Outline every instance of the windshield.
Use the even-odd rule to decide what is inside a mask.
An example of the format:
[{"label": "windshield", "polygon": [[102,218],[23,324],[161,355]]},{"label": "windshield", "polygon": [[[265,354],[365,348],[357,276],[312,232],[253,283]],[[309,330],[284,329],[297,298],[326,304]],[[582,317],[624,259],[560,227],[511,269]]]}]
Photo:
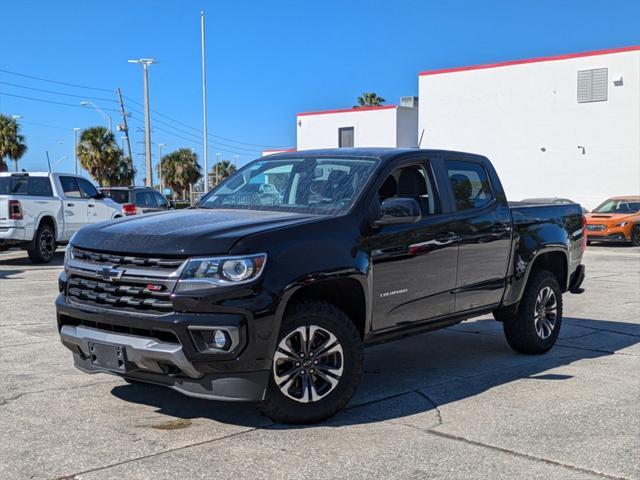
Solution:
[{"label": "windshield", "polygon": [[636,201],[626,200],[608,200],[596,208],[592,213],[630,214],[637,213],[640,209],[640,201]]},{"label": "windshield", "polygon": [[120,190],[102,189],[102,193],[107,197],[111,198],[114,201],[120,204],[124,204],[129,203],[129,190]]},{"label": "windshield", "polygon": [[328,215],[339,215],[347,212],[371,176],[377,161],[374,159],[341,157],[339,158],[296,158],[277,160],[258,160],[249,164],[230,177],[201,200],[197,207],[204,208],[245,209],[295,212]]}]

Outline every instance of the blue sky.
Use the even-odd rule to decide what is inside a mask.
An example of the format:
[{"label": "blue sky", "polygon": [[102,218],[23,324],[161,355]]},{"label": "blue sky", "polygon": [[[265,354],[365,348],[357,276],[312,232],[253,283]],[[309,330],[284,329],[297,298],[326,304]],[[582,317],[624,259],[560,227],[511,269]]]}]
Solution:
[{"label": "blue sky", "polygon": [[[93,101],[103,109],[117,109],[113,89],[121,87],[128,106],[142,113],[142,85],[141,67],[126,63],[129,58],[154,57],[160,62],[150,70],[151,106],[165,117],[152,114],[154,157],[159,143],[165,143],[164,153],[180,147],[194,148],[201,155],[200,129],[202,125],[199,12],[203,9],[207,14],[208,109],[210,134],[230,140],[210,137],[210,163],[219,151],[226,160],[238,154],[240,165],[255,157],[267,146],[295,146],[295,113],[310,110],[350,107],[362,91],[374,91],[395,104],[400,96],[417,94],[418,73],[422,70],[610,48],[640,44],[640,0],[525,0],[321,1],[134,1],[18,1],[2,3],[3,45],[0,64],[2,70],[105,90],[83,89],[0,72],[0,112],[20,115],[29,150],[20,165],[27,170],[46,169],[45,149],[58,170],[73,170],[73,128],[104,124],[104,120],[95,110],[78,107],[83,99]],[[140,170],[143,160],[143,115],[132,110],[131,126],[135,163]],[[67,104],[71,106],[37,102],[8,94]],[[121,120],[117,112],[110,112],[115,126]],[[66,94],[39,91],[35,88]]]}]

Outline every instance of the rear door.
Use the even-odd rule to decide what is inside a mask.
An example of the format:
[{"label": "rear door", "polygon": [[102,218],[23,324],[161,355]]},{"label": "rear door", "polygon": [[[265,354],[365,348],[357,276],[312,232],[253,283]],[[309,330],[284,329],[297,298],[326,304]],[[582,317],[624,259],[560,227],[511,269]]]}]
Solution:
[{"label": "rear door", "polygon": [[63,212],[68,238],[81,228],[88,223],[88,206],[89,202],[87,198],[83,198],[83,196],[77,181],[76,177],[61,175],[59,179],[63,194],[62,203]]},{"label": "rear door", "polygon": [[503,195],[497,195],[485,162],[481,157],[465,157],[444,157],[444,164],[450,197],[455,213],[451,229],[456,235],[459,241],[458,260],[455,295],[455,311],[460,312],[499,303],[503,294],[511,246],[511,215]]}]

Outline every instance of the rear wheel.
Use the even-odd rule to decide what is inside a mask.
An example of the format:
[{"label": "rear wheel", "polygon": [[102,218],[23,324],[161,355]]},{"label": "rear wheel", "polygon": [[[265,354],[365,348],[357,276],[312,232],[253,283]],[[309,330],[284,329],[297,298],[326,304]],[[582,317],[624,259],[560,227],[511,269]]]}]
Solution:
[{"label": "rear wheel", "polygon": [[558,282],[554,274],[548,271],[542,270],[532,274],[526,286],[516,314],[503,321],[504,332],[508,343],[516,351],[528,354],[541,354],[547,352],[555,343],[560,331],[562,320],[562,296]]},{"label": "rear wheel", "polygon": [[304,301],[294,306],[284,319],[281,328],[265,399],[259,404],[260,410],[276,422],[298,424],[319,422],[333,415],[343,408],[354,394],[361,379],[363,371],[363,348],[359,334],[350,318],[335,306],[320,301]]},{"label": "rear wheel", "polygon": [[34,263],[46,263],[50,262],[57,247],[54,230],[49,224],[41,224],[36,233],[32,248],[27,250],[29,258]]},{"label": "rear wheel", "polygon": [[638,224],[633,227],[631,235],[631,242],[633,246],[640,246],[640,224]]}]

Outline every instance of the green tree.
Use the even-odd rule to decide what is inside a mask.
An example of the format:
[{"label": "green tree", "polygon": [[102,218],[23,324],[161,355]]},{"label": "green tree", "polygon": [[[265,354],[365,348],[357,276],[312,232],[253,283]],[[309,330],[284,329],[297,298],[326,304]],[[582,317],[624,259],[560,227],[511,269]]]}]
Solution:
[{"label": "green tree", "polygon": [[209,174],[209,182],[212,187],[214,187],[230,176],[236,172],[236,166],[227,160],[223,160],[216,163]]},{"label": "green tree", "polygon": [[184,199],[190,185],[194,184],[202,177],[201,168],[198,162],[198,157],[196,153],[187,148],[181,148],[162,157],[159,167],[161,170],[163,185],[172,189],[174,193],[174,199],[176,192],[180,192]]},{"label": "green tree", "polygon": [[375,106],[379,106],[383,104],[386,100],[384,98],[380,97],[374,92],[366,92],[357,98],[358,105],[354,106],[354,108],[366,107]]},{"label": "green tree", "polygon": [[81,165],[101,186],[111,186],[132,185],[135,173],[131,166],[130,160],[124,156],[124,152],[118,147],[113,133],[103,126],[89,127],[82,131],[77,149],[77,155]]},{"label": "green tree", "polygon": [[24,136],[20,132],[20,127],[15,118],[0,114],[0,171],[8,171],[8,166],[4,159],[7,158],[15,162],[15,168],[17,171],[17,161],[27,152],[27,147]]}]

